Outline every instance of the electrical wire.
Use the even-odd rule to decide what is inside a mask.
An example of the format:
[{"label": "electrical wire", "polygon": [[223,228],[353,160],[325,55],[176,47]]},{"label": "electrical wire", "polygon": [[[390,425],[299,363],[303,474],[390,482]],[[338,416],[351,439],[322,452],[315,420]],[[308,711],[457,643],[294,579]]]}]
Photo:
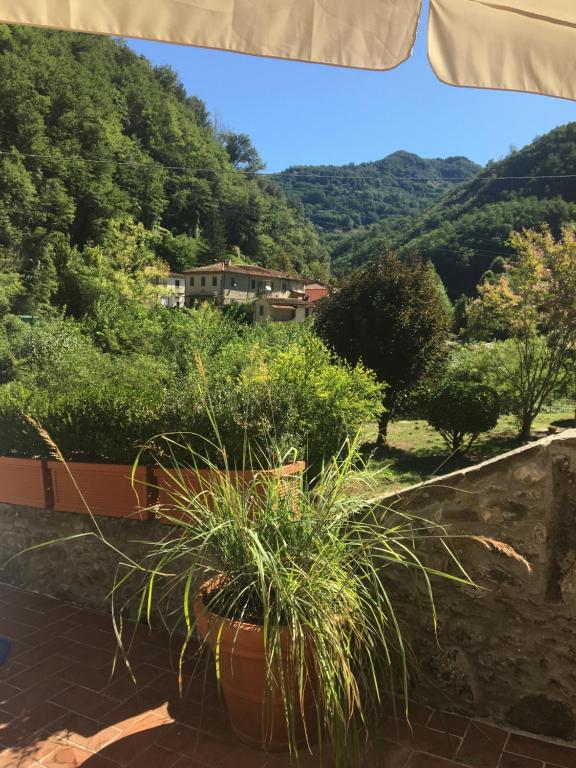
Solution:
[{"label": "electrical wire", "polygon": [[[139,167],[148,169],[155,167],[171,171],[178,171],[200,173],[219,173],[238,174],[253,177],[275,178],[280,177],[318,179],[336,179],[340,182],[361,180],[376,183],[380,185],[404,181],[453,182],[465,183],[474,182],[546,180],[576,179],[576,174],[557,174],[494,176],[448,177],[404,176],[393,176],[376,178],[372,175],[328,175],[324,174],[284,171],[274,173],[234,168],[210,168],[163,164],[153,160],[144,163],[131,160],[117,160],[110,158],[100,158],[78,155],[62,156],[23,152],[15,148],[19,155],[25,157],[58,161],[67,160],[79,160],[90,163],[122,166]],[[13,150],[0,150],[0,155],[13,155]]]}]

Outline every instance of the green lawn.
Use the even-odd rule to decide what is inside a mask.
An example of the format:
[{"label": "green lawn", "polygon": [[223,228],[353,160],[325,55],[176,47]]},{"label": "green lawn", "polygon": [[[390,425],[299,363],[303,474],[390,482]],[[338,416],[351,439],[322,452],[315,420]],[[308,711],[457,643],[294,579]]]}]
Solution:
[{"label": "green lawn", "polygon": [[[389,448],[375,452],[376,424],[367,425],[363,450],[370,458],[369,467],[373,470],[379,470],[378,483],[381,492],[394,490],[488,459],[519,446],[516,437],[516,426],[513,416],[502,416],[494,430],[481,436],[464,457],[449,458],[447,449],[440,436],[424,421],[396,421],[389,426]],[[563,422],[556,427],[574,426],[574,404],[563,402],[555,405],[541,414],[534,422],[533,430],[546,430],[557,422]]]}]

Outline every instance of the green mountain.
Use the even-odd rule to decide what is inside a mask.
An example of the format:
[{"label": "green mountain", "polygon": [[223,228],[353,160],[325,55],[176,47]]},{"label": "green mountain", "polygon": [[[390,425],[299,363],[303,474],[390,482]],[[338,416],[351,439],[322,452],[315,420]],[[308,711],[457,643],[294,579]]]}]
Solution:
[{"label": "green mountain", "polygon": [[322,271],[326,258],[313,227],[275,185],[254,175],[259,159],[247,136],[218,135],[201,100],[187,94],[173,71],[167,67],[155,67],[120,42],[108,38],[0,25],[0,262],[16,265],[26,286],[40,273],[58,279],[67,252],[107,245],[120,223],[125,230],[127,221],[155,234],[156,253],[177,269],[231,253],[266,266],[312,273]]},{"label": "green mountain", "polygon": [[410,221],[403,221],[395,230],[385,223],[373,226],[369,232],[359,237],[350,237],[335,249],[332,259],[336,269],[345,270],[374,257],[385,244],[397,245],[404,252],[417,251],[433,261],[451,297],[455,298],[462,293],[472,294],[479,280],[495,258],[511,256],[507,241],[511,231],[548,224],[556,235],[563,223],[576,221],[576,122],[552,130],[519,151],[514,151],[501,161],[490,163],[485,169],[434,204],[418,217]]},{"label": "green mountain", "polygon": [[478,172],[481,167],[463,157],[452,157],[444,159],[425,159],[405,151],[398,151],[378,161],[340,166],[293,166],[275,177],[290,198],[301,201],[306,215],[312,221],[325,242],[335,242],[337,236],[384,220],[421,213],[457,184]]}]

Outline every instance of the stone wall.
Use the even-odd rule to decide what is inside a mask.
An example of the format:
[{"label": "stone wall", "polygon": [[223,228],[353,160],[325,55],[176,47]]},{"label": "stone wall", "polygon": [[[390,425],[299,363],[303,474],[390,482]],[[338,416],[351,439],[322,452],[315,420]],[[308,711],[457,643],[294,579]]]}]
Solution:
[{"label": "stone wall", "polygon": [[[460,711],[546,735],[576,740],[576,431],[568,431],[558,436],[547,438],[490,461],[405,490],[386,499],[388,508],[401,509],[445,524],[452,534],[479,534],[506,542],[531,563],[531,573],[518,561],[465,539],[457,541],[457,551],[480,590],[439,583],[435,585],[439,624],[438,644],[434,638],[429,614],[416,612],[407,599],[405,617],[413,630],[413,648],[423,670],[417,687],[429,702],[444,709]],[[0,580],[96,609],[107,610],[106,596],[115,575],[118,556],[94,537],[83,537],[26,552],[9,561],[0,572]],[[94,523],[85,515],[0,505],[0,565],[20,551],[46,541],[94,531]],[[126,554],[139,558],[145,547],[135,542],[160,538],[168,529],[157,522],[141,522],[101,517],[97,520],[105,537]]]},{"label": "stone wall", "polygon": [[[436,643],[429,614],[417,615],[412,608],[405,615],[412,630],[419,621],[419,630],[410,634],[423,672],[417,687],[427,701],[436,706],[482,717],[544,735],[576,740],[576,430],[570,430],[475,466],[405,490],[388,498],[386,505],[445,524],[450,534],[470,534],[491,537],[511,546],[530,563],[531,573],[520,561],[485,548],[475,541],[455,540],[453,544],[467,570],[480,588],[475,590],[435,581],[439,626]],[[446,558],[439,565],[450,568]]]},{"label": "stone wall", "polygon": [[[108,593],[114,582],[119,559],[118,554],[95,535],[95,525],[90,515],[0,504],[0,581],[29,590],[53,596],[78,605],[104,612],[109,610]],[[157,540],[167,533],[168,528],[155,521],[132,521],[125,518],[98,517],[97,521],[102,536],[124,554],[137,560],[145,556],[146,546],[137,542]],[[118,593],[120,599],[127,597],[130,591],[127,587]],[[48,542],[54,542],[47,546],[29,549]]]}]

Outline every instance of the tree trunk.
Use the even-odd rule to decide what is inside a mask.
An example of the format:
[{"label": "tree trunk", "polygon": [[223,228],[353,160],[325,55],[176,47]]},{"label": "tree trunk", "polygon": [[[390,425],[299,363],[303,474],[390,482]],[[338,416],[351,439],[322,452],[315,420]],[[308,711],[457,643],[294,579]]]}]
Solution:
[{"label": "tree trunk", "polygon": [[526,442],[530,440],[533,417],[527,414],[522,415],[521,428],[518,435],[518,439],[523,442]]},{"label": "tree trunk", "polygon": [[376,443],[377,447],[382,447],[387,445],[387,435],[389,422],[390,418],[388,412],[384,412],[379,418],[378,427],[378,434]]}]

